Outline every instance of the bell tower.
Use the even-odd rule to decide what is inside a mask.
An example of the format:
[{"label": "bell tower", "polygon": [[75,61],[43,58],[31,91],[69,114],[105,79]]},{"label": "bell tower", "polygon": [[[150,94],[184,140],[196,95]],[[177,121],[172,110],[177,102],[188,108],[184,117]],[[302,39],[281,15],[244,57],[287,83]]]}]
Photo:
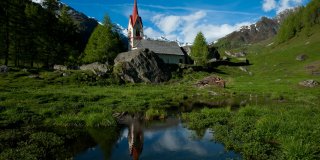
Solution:
[{"label": "bell tower", "polygon": [[132,15],[130,15],[129,20],[128,29],[129,49],[129,50],[133,50],[138,48],[137,47],[140,42],[143,38],[144,36],[143,31],[143,27],[142,18],[139,16],[138,11],[137,0],[134,0],[134,3]]}]

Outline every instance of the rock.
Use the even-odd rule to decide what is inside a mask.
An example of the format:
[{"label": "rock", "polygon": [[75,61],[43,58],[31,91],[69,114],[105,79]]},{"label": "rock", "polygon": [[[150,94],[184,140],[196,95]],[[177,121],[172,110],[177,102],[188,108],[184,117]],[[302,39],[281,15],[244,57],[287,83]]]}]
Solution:
[{"label": "rock", "polygon": [[56,70],[63,71],[67,70],[67,66],[61,65],[54,65],[53,69]]},{"label": "rock", "polygon": [[219,94],[213,91],[208,91],[211,96],[218,96]]},{"label": "rock", "polygon": [[299,83],[299,85],[306,87],[310,87],[311,88],[315,87],[319,85],[319,82],[318,82],[314,80],[306,80]]},{"label": "rock", "polygon": [[210,85],[215,85],[220,87],[225,88],[225,82],[222,78],[214,76],[211,76],[207,77],[202,80],[198,81],[195,85],[198,87],[202,87]]},{"label": "rock", "polygon": [[280,79],[276,79],[275,82],[280,82],[282,80]]},{"label": "rock", "polygon": [[67,69],[70,70],[80,70],[80,67],[78,66],[68,66]]},{"label": "rock", "polygon": [[244,52],[237,52],[239,53],[234,53],[234,56],[237,57],[242,57],[246,56],[246,53]]},{"label": "rock", "polygon": [[245,57],[246,55],[246,53],[245,52],[241,52],[233,53],[229,51],[225,51],[225,54],[231,57],[239,58],[240,57]]},{"label": "rock", "polygon": [[38,79],[41,77],[37,74],[32,74],[28,76],[29,78]]},{"label": "rock", "polygon": [[239,67],[240,70],[245,72],[248,73],[248,71],[247,67],[244,67],[243,66]]},{"label": "rock", "polygon": [[99,62],[95,62],[90,64],[80,66],[80,70],[92,71],[95,74],[99,76],[102,76],[111,71],[111,67],[109,65],[100,63]]},{"label": "rock", "polygon": [[222,58],[223,61],[228,61],[230,59],[228,57],[224,56]]},{"label": "rock", "polygon": [[144,82],[151,83],[157,83],[167,81],[171,78],[171,73],[168,67],[154,52],[150,51],[147,49],[139,49],[131,51],[122,53],[118,55],[114,61],[115,62],[114,69],[114,73],[119,76],[122,80],[134,83]]},{"label": "rock", "polygon": [[303,61],[307,59],[308,58],[307,55],[303,54],[299,55],[296,57],[297,62],[298,61]]},{"label": "rock", "polygon": [[208,60],[208,63],[211,63],[219,61],[215,58],[211,58],[213,59]]},{"label": "rock", "polygon": [[6,73],[10,70],[9,69],[6,65],[2,65],[1,67],[0,65],[0,73]]}]

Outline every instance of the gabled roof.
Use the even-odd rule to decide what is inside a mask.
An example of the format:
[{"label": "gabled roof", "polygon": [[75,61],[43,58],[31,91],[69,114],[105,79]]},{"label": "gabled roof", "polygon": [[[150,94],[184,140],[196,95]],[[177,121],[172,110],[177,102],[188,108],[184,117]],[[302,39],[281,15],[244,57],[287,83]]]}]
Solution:
[{"label": "gabled roof", "polygon": [[147,48],[152,51],[158,54],[176,55],[183,56],[184,56],[184,54],[181,49],[177,42],[169,42],[165,41],[153,40],[144,39],[140,41],[140,42],[137,46],[137,48]]}]

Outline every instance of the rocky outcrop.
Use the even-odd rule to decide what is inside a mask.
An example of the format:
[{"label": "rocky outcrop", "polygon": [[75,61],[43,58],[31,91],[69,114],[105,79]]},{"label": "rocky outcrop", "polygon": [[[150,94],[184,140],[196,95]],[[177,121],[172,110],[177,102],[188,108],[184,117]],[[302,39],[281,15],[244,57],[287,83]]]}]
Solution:
[{"label": "rocky outcrop", "polygon": [[299,83],[299,85],[306,87],[313,88],[319,85],[319,82],[318,82],[314,80],[306,80]]},{"label": "rocky outcrop", "polygon": [[111,66],[107,65],[108,64],[104,64],[97,62],[96,62],[89,64],[80,66],[80,70],[87,71],[91,71],[95,74],[101,76],[102,76],[108,73],[109,72],[111,72]]},{"label": "rocky outcrop", "polygon": [[2,65],[1,67],[0,65],[0,73],[6,73],[10,70],[9,69],[6,65]]},{"label": "rocky outcrop", "polygon": [[114,61],[115,62],[114,69],[114,73],[119,76],[122,80],[129,82],[136,83],[142,82],[153,83],[158,83],[162,82],[167,81],[171,78],[171,73],[167,66],[164,64],[163,60],[158,57],[154,52],[150,51],[147,49],[138,49],[132,51],[121,53],[118,55]]},{"label": "rocky outcrop", "polygon": [[53,68],[55,70],[63,71],[67,70],[67,66],[61,65],[54,65]]},{"label": "rocky outcrop", "polygon": [[231,57],[239,58],[240,57],[245,57],[246,55],[246,53],[244,52],[239,52],[233,53],[229,51],[225,51],[225,54]]},{"label": "rocky outcrop", "polygon": [[307,55],[303,54],[299,55],[296,57],[297,62],[298,61],[303,61],[307,59],[309,57]]},{"label": "rocky outcrop", "polygon": [[210,76],[208,77],[207,77],[202,80],[198,81],[195,85],[198,87],[203,87],[211,85],[219,86],[220,87],[225,88],[225,80],[222,79],[222,78],[215,76]]}]

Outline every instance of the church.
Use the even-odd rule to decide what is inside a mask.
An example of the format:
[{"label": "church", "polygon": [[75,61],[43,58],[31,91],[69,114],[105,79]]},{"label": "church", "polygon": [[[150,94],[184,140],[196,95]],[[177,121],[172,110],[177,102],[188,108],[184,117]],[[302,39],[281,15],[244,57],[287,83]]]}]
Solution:
[{"label": "church", "polygon": [[132,15],[130,15],[129,19],[128,30],[129,50],[142,49],[147,48],[152,51],[156,53],[165,63],[170,64],[174,64],[185,63],[187,58],[186,54],[184,53],[182,48],[179,46],[177,42],[171,42],[156,40],[144,39],[144,36],[142,19],[139,15],[138,11],[137,0],[134,0],[134,3]]}]

